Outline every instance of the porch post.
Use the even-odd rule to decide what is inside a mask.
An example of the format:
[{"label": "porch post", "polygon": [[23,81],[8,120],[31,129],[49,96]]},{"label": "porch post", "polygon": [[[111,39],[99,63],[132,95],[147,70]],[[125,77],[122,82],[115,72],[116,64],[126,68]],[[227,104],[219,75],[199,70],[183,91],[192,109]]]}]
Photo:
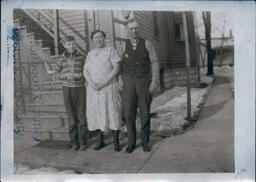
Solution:
[{"label": "porch post", "polygon": [[187,120],[190,121],[191,119],[191,93],[190,76],[190,52],[189,47],[188,30],[187,25],[186,12],[182,12],[183,24],[184,33],[185,43],[185,48],[186,64],[186,77],[187,83]]},{"label": "porch post", "polygon": [[59,55],[59,45],[60,41],[59,30],[59,11],[57,8],[54,12],[54,45],[55,55]]}]

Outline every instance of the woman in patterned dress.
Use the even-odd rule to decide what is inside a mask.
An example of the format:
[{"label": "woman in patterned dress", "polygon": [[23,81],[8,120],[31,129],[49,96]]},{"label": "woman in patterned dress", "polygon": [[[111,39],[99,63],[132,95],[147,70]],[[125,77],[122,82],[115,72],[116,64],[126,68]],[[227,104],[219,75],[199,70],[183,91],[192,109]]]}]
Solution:
[{"label": "woman in patterned dress", "polygon": [[91,33],[91,38],[95,44],[96,47],[88,53],[84,67],[84,75],[86,79],[88,84],[87,88],[86,101],[86,113],[89,131],[98,131],[97,142],[98,140],[95,150],[99,150],[105,146],[104,141],[104,137],[103,132],[111,129],[113,134],[114,140],[114,151],[120,151],[121,149],[119,142],[119,133],[121,116],[121,108],[120,103],[121,99],[119,94],[117,76],[120,70],[119,63],[121,60],[116,49],[105,45],[105,40],[106,34],[100,30],[96,30]]}]

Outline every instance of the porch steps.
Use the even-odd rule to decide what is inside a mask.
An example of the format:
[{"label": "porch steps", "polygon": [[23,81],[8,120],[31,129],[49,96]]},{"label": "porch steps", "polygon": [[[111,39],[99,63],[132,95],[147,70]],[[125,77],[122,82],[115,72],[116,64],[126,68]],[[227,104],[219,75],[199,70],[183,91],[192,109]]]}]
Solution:
[{"label": "porch steps", "polygon": [[29,113],[34,113],[39,111],[41,113],[57,113],[61,114],[66,113],[66,111],[64,105],[65,104],[31,104],[31,103],[26,105],[28,109],[27,109]]},{"label": "porch steps", "polygon": [[60,115],[56,113],[51,115],[47,114],[44,114],[40,113],[40,115],[39,115],[32,113],[31,114],[27,114],[20,117],[20,118],[24,124],[24,128],[29,130],[34,129],[50,130],[58,128],[68,128],[68,119],[66,115]]},{"label": "porch steps", "polygon": [[66,141],[70,141],[68,131],[66,128],[59,128],[57,129],[48,130],[41,129],[40,131],[36,129],[26,129],[19,134],[15,134],[14,138],[17,140],[22,139],[26,139],[30,140],[33,139],[39,142],[42,142],[48,140],[53,140]]},{"label": "porch steps", "polygon": [[42,91],[37,91],[33,92],[33,96],[37,97],[35,98],[33,103],[36,104],[44,104],[49,105],[64,104],[63,93],[63,91],[62,90],[58,90],[46,91],[40,90]]},{"label": "porch steps", "polygon": [[[57,80],[53,81],[52,76],[47,76],[46,71],[44,67],[43,60],[39,60],[38,65],[39,86],[37,91],[33,91],[28,93],[32,93],[31,98],[26,100],[25,104],[26,112],[15,116],[18,121],[14,121],[14,127],[15,139],[32,139],[40,141],[51,140],[69,140],[68,129],[68,118],[65,111],[63,95],[62,86],[62,82]],[[25,46],[35,46],[36,50],[34,51],[37,53],[43,54],[47,57],[49,57],[49,62],[54,64],[59,57],[51,55],[52,52],[50,47],[44,47],[45,45],[43,40],[36,40],[36,35],[32,32],[28,30],[29,28],[22,24],[16,19],[14,24],[20,30],[21,34],[26,41],[29,45]],[[27,69],[29,69],[29,65],[33,63],[30,61],[30,52],[24,52],[24,50],[31,51],[27,48],[22,51],[23,56],[19,57],[21,63],[26,62]],[[15,85],[15,89],[21,89],[17,86],[23,83],[18,83]],[[18,69],[20,65],[16,64],[16,69]],[[26,60],[26,53],[29,56]],[[21,46],[23,46],[21,42]]]}]

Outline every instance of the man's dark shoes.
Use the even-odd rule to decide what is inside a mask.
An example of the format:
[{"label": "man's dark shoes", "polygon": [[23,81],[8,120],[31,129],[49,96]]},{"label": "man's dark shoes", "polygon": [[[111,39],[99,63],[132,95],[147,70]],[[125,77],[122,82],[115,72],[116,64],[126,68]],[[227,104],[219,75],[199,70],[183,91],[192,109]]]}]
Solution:
[{"label": "man's dark shoes", "polygon": [[143,146],[143,151],[146,152],[150,152],[151,151],[151,147],[150,147],[147,145],[143,145],[142,148]]},{"label": "man's dark shoes", "polygon": [[128,146],[125,151],[127,153],[131,153],[135,150],[135,146]]}]

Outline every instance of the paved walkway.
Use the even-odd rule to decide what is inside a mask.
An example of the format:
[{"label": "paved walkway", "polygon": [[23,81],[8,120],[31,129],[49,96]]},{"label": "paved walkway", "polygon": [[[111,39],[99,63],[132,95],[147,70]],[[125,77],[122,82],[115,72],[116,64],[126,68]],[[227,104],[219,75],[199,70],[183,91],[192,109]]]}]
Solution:
[{"label": "paved walkway", "polygon": [[168,138],[163,141],[153,153],[148,161],[139,172],[153,172],[156,168],[158,172],[176,173],[181,172],[188,173],[205,172],[203,173],[220,172],[234,172],[234,102],[232,92],[227,78],[225,77],[216,76],[213,84],[207,98],[206,103],[200,113],[199,118],[192,130],[188,131],[181,135]]},{"label": "paved walkway", "polygon": [[75,152],[64,150],[65,142],[50,141],[36,145],[26,147],[27,141],[15,141],[15,162],[20,163],[28,164],[34,167],[50,166],[60,169],[70,169],[80,173],[168,173],[219,172],[234,172],[234,102],[228,79],[217,75],[216,79],[212,86],[205,104],[199,116],[199,120],[197,121],[192,129],[180,135],[166,138],[157,137],[155,136],[150,139],[154,149],[149,153],[144,153],[140,145],[140,141],[138,141],[138,147],[132,154],[126,154],[125,152],[127,137],[123,134],[121,137],[122,151],[118,153],[113,152],[113,147],[112,138],[106,138],[107,146],[101,150],[96,152],[93,149],[93,145],[95,139],[90,140],[88,150],[81,152]]}]

